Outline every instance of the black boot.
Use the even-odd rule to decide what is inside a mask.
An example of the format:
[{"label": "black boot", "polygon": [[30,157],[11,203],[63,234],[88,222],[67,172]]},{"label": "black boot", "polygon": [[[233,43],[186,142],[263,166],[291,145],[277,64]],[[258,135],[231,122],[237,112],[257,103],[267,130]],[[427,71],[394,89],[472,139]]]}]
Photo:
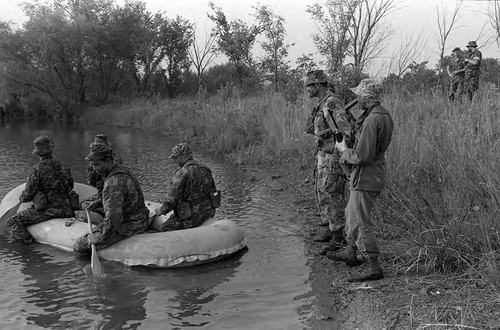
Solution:
[{"label": "black boot", "polygon": [[362,262],[357,258],[356,253],[356,247],[350,244],[348,244],[340,251],[334,252],[330,252],[330,251],[326,254],[329,259],[336,261],[341,261],[345,263],[350,266],[356,266],[361,264]]},{"label": "black boot", "polygon": [[384,277],[382,269],[379,264],[378,257],[368,257],[368,266],[360,272],[351,274],[348,278],[348,282],[359,282],[373,280],[378,280]]}]

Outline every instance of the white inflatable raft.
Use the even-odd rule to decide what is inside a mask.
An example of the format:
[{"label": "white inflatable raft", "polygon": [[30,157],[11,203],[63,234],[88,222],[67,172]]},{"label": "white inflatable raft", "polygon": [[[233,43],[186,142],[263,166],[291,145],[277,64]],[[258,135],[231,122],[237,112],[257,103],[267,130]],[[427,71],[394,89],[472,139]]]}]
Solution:
[{"label": "white inflatable raft", "polygon": [[[199,227],[190,229],[167,232],[150,232],[132,236],[104,249],[98,251],[98,255],[103,259],[121,262],[130,266],[142,266],[162,268],[185,267],[209,262],[225,258],[245,248],[244,235],[240,228],[231,220],[212,218]],[[43,244],[48,244],[66,251],[73,252],[72,248],[77,238],[89,232],[87,223],[76,221],[70,226],[65,226],[68,219],[56,218],[28,227],[29,231],[35,240]],[[0,217],[19,202],[19,197],[26,184],[22,184],[7,193],[0,204]],[[85,200],[96,193],[95,188],[83,184],[75,183],[74,190],[80,195],[80,201]],[[151,227],[158,228],[168,215],[159,217],[154,215],[154,209],[161,204],[153,202],[145,202],[150,211]],[[21,211],[30,207],[32,203],[22,203],[18,211]]]}]

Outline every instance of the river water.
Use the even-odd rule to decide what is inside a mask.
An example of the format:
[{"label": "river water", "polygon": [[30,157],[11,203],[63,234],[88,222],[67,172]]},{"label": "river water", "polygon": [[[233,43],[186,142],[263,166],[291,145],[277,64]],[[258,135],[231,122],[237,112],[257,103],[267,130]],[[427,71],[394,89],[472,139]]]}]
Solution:
[{"label": "river water", "polygon": [[[212,168],[218,188],[223,192],[223,207],[217,211],[235,221],[244,232],[248,250],[224,260],[200,266],[170,270],[130,267],[102,260],[102,265],[107,276],[102,279],[90,278],[82,272],[88,261],[75,258],[72,254],[41,244],[26,246],[17,243],[9,244],[0,237],[0,277],[3,282],[0,288],[0,329],[279,329],[310,329],[315,312],[315,298],[312,292],[313,275],[303,242],[289,218],[285,207],[277,200],[240,170],[222,162],[202,156],[195,151],[195,157]],[[126,165],[134,171],[142,186],[146,200],[159,201],[175,168],[168,158],[174,142],[142,130],[106,129],[101,127],[63,126],[55,124],[0,124],[0,197],[4,196],[9,190],[25,181],[29,170],[37,161],[37,157],[31,154],[33,139],[40,135],[49,135],[55,142],[54,156],[71,167],[75,181],[84,182],[87,164],[84,159],[95,134],[106,133]]]}]

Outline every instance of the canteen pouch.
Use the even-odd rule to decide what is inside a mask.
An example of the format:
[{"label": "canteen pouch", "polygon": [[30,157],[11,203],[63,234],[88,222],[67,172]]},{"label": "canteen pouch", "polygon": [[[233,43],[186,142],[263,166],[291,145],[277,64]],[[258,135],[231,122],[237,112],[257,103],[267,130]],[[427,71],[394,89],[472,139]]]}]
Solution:
[{"label": "canteen pouch", "polygon": [[214,208],[219,208],[221,205],[221,194],[220,190],[217,190],[217,191],[210,193],[210,197],[212,206]]},{"label": "canteen pouch", "polygon": [[34,207],[36,211],[42,211],[48,208],[48,202],[47,197],[44,193],[39,191],[35,195],[32,202]]},{"label": "canteen pouch", "polygon": [[188,202],[179,202],[178,206],[176,208],[175,212],[179,220],[183,220],[188,218],[191,217],[191,210],[190,206]]},{"label": "canteen pouch", "polygon": [[73,211],[78,210],[80,209],[79,196],[73,189],[68,195],[69,201],[71,208]]}]

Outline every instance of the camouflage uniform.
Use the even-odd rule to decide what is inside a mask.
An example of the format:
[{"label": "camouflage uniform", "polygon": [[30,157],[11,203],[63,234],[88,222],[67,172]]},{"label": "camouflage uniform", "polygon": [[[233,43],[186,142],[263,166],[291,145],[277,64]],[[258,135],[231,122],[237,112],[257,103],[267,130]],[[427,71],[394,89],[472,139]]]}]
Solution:
[{"label": "camouflage uniform", "polygon": [[[28,209],[20,212],[11,218],[6,223],[6,230],[11,238],[27,244],[33,242],[33,239],[25,227],[35,224],[54,218],[59,218],[72,217],[74,214],[71,208],[68,195],[73,188],[74,184],[70,169],[52,158],[52,153],[53,143],[46,137],[40,137],[35,140],[35,150],[32,152],[40,156],[40,162],[32,168],[28,176],[25,189],[20,196],[20,202],[33,202],[36,196],[46,196],[46,203],[42,209],[36,210],[34,205]],[[44,146],[36,145],[40,141]]]},{"label": "camouflage uniform", "polygon": [[471,51],[467,57],[467,59],[473,60],[473,59],[478,61],[478,63],[474,64],[467,62],[465,66],[465,88],[470,100],[472,100],[474,93],[478,90],[479,84],[480,66],[482,58],[482,53],[478,50],[474,48],[477,47],[476,42],[469,42],[468,47],[474,47]]},{"label": "camouflage uniform", "polygon": [[[87,180],[90,185],[96,188],[98,192],[93,196],[88,201],[93,201],[102,199],[102,192],[104,184],[104,179],[98,172],[94,170],[93,166],[89,163],[87,170]],[[110,149],[111,147],[106,135],[102,134],[98,134],[94,137],[94,141],[90,146],[91,148],[93,144],[106,144]],[[118,164],[123,164],[122,160],[113,150],[112,155],[114,161]],[[103,209],[101,207],[98,211],[97,209],[96,212],[103,213]]]},{"label": "camouflage uniform", "polygon": [[[102,249],[130,236],[146,231],[148,224],[149,211],[145,205],[143,194],[139,184],[137,180],[131,172],[121,165],[114,165],[109,171],[105,178],[102,194],[102,201],[105,215],[103,220],[93,229],[93,233],[97,241],[96,246],[97,249]],[[82,237],[78,238],[73,248],[78,255],[88,255],[91,251],[88,241],[88,233]],[[95,153],[105,150],[111,159],[112,150],[102,144]]]},{"label": "camouflage uniform", "polygon": [[[350,136],[351,131],[344,108],[343,103],[332,91],[328,91],[324,97],[313,110],[309,118],[306,133],[315,135],[317,140],[317,162],[315,172],[315,195],[317,204],[320,214],[322,224],[328,224],[329,228],[332,232],[338,232],[343,230],[345,223],[345,194],[346,178],[339,163],[339,153],[335,148],[335,138],[333,132],[337,129],[332,118],[334,116],[336,124],[339,128],[346,136]],[[319,132],[330,129],[331,133],[322,137],[319,136]]]},{"label": "camouflage uniform", "polygon": [[460,48],[454,48],[451,58],[451,63],[448,69],[451,74],[450,78],[449,99],[453,101],[453,100],[462,96],[464,89],[465,72],[464,71],[465,66],[464,59],[464,54],[460,50]]},{"label": "camouflage uniform", "polygon": [[[161,214],[165,214],[173,210],[175,211],[171,216],[162,226],[161,231],[168,231],[192,228],[199,226],[207,220],[215,215],[216,210],[212,202],[212,195],[217,191],[211,170],[205,166],[190,158],[185,164],[177,169],[171,180],[167,195],[160,209]],[[183,153],[182,148],[187,148],[186,154],[190,155],[189,147],[185,144],[178,144],[174,149],[171,158]]]}]

